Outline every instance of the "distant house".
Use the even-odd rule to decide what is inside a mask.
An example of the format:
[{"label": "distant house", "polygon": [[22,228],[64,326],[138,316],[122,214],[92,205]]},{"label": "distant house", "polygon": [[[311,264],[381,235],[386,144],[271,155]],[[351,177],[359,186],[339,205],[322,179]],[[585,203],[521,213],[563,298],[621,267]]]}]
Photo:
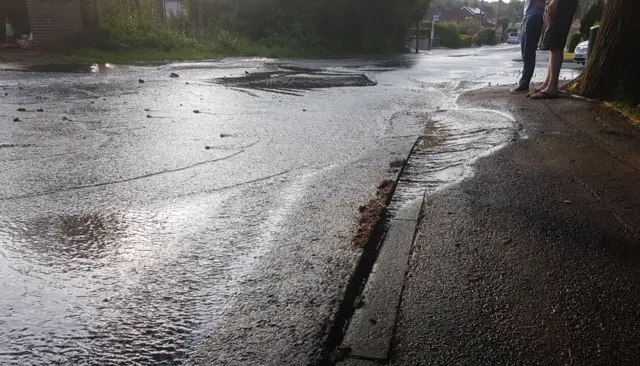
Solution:
[{"label": "distant house", "polygon": [[482,22],[485,18],[485,14],[480,8],[463,7],[462,10],[465,11],[471,15],[469,16],[471,16],[478,21]]},{"label": "distant house", "polygon": [[489,21],[486,16],[485,12],[478,8],[467,7],[457,8],[445,8],[436,6],[429,9],[429,10],[424,19],[426,21],[431,21],[434,15],[439,15],[440,19],[440,22],[462,22],[468,19],[474,19],[481,23],[483,27],[491,28],[495,26],[495,23]]},{"label": "distant house", "polygon": [[165,15],[167,18],[175,16],[179,14],[184,10],[184,6],[180,1],[176,0],[165,0]]}]

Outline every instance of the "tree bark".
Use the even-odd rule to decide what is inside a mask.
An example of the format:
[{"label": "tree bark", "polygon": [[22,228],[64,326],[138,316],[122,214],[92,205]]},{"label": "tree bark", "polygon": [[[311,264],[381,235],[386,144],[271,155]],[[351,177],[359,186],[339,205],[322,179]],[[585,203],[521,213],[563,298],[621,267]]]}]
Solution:
[{"label": "tree bark", "polygon": [[634,100],[638,98],[636,90],[639,86],[637,60],[635,60],[636,48],[640,40],[639,25],[637,17],[640,12],[640,0],[609,0],[606,4],[601,24],[593,50],[578,89],[581,94],[590,97],[606,99],[621,98]]},{"label": "tree bark", "polygon": [[166,14],[165,1],[163,0],[156,0],[155,3],[155,10],[156,20],[161,23],[165,23],[166,19]]},{"label": "tree bark", "polygon": [[142,8],[140,1],[141,0],[134,0],[134,8],[136,15],[138,18],[139,19],[143,19]]}]

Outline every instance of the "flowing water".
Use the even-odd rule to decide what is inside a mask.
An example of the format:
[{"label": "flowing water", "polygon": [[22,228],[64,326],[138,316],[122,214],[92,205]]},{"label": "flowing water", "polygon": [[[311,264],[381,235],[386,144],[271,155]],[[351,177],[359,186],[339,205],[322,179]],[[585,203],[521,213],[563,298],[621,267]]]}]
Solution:
[{"label": "flowing water", "polygon": [[[227,339],[230,331],[244,336],[225,350],[239,364],[259,363],[260,354],[277,349],[289,354],[305,342],[310,350],[321,344],[324,328],[336,306],[328,297],[338,298],[358,253],[349,246],[359,202],[349,202],[354,191],[366,199],[362,181],[375,185],[384,178],[378,162],[380,156],[399,158],[407,145],[419,138],[393,202],[394,209],[469,177],[477,158],[493,153],[517,137],[527,136],[512,115],[499,111],[465,108],[456,101],[464,90],[512,80],[519,66],[509,61],[514,50],[459,55],[450,52],[391,60],[301,61],[284,64],[260,59],[164,65],[134,69],[109,65],[57,68],[35,67],[8,73],[0,85],[10,98],[0,109],[0,169],[0,365],[79,364],[183,364],[207,339]],[[286,345],[274,346],[274,339],[287,336],[275,323],[312,330]],[[303,312],[294,309],[288,293],[309,303]],[[282,273],[269,282],[260,282],[258,271]],[[256,339],[265,326],[277,329],[269,340]],[[18,106],[27,106],[20,123],[11,121]],[[169,70],[182,74],[178,80],[166,81]],[[277,287],[289,280],[302,289]],[[241,313],[251,311],[257,318],[242,318]],[[274,256],[280,250],[292,257]],[[267,288],[271,293],[253,296]],[[316,287],[319,295],[307,291]]]}]

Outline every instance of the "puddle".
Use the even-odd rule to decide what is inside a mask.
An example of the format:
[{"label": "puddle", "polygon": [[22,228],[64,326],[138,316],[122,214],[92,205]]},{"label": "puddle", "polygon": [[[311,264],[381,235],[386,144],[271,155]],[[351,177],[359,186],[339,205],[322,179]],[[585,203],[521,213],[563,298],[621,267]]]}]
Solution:
[{"label": "puddle", "polygon": [[91,73],[106,72],[121,68],[109,63],[93,64],[51,64],[31,65],[23,66],[11,71],[39,72],[40,73]]},{"label": "puddle", "polygon": [[457,54],[453,55],[449,55],[445,57],[458,58],[469,57],[473,56],[477,56],[477,54]]},{"label": "puddle", "polygon": [[408,69],[412,67],[416,64],[416,59],[407,56],[406,58],[400,59],[387,60],[370,62],[365,62],[362,64],[355,65],[351,65],[343,66],[347,69],[355,69],[364,71],[375,72],[381,72],[397,70],[402,69]]}]

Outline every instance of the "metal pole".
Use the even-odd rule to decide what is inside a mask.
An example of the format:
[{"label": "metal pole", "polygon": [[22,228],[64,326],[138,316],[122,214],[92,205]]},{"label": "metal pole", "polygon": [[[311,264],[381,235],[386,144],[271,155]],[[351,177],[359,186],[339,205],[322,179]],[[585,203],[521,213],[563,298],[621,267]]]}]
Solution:
[{"label": "metal pole", "polygon": [[234,30],[236,34],[236,37],[238,34],[238,26],[239,18],[238,20],[239,10],[239,0],[235,0],[234,3]]},{"label": "metal pole", "polygon": [[420,26],[420,17],[417,17],[416,28],[416,36],[415,34],[416,39],[415,44],[416,50],[416,54],[420,53],[419,52]]},{"label": "metal pole", "polygon": [[431,50],[433,45],[434,36],[435,30],[435,20],[432,20],[432,26],[430,36],[429,46],[429,50]]},{"label": "metal pole", "polygon": [[[494,33],[495,33],[494,37],[493,44],[496,44],[496,40],[498,36],[498,30],[500,15],[501,10],[502,0],[499,0],[499,5],[496,17],[496,21]],[[500,36],[500,43],[502,40],[502,36]]]},{"label": "metal pole", "polygon": [[497,33],[499,17],[500,17],[501,6],[502,4],[502,0],[499,0],[499,5],[496,17],[495,32]]}]

